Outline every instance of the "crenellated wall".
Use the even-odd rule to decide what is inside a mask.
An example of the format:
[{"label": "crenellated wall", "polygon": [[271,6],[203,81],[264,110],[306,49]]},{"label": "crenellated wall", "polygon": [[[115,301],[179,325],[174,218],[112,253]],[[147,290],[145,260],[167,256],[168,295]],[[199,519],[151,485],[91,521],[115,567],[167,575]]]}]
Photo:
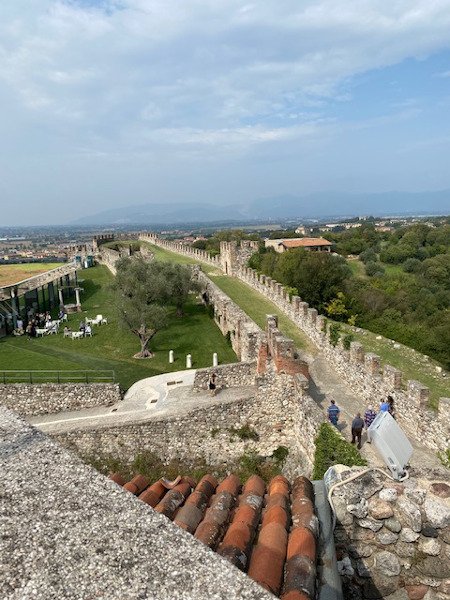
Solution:
[{"label": "crenellated wall", "polygon": [[139,240],[151,243],[157,246],[182,255],[187,256],[201,262],[221,268],[222,266],[220,256],[211,257],[209,253],[206,251],[194,248],[181,244],[159,238],[156,234],[141,232],[138,237]]},{"label": "crenellated wall", "polygon": [[412,380],[403,381],[403,373],[390,365],[382,365],[380,357],[370,352],[366,353],[359,342],[351,342],[349,351],[345,350],[341,343],[336,346],[331,345],[326,325],[327,319],[296,296],[291,299],[282,285],[269,277],[261,275],[251,268],[243,267],[236,272],[236,276],[269,299],[282,311],[293,320],[296,325],[305,332],[320,349],[339,374],[350,386],[353,390],[367,400],[378,404],[380,398],[390,394],[395,398],[397,420],[405,431],[426,446],[436,451],[448,448],[450,441],[450,430],[448,418],[450,407],[450,398],[440,398],[437,414],[428,407],[429,389],[418,381]]},{"label": "crenellated wall", "polygon": [[[350,351],[345,350],[340,342],[335,348],[330,342],[326,325],[328,320],[296,295],[291,298],[282,284],[244,265],[241,250],[233,243],[221,243],[222,256],[211,259],[208,253],[163,240],[152,234],[141,234],[139,239],[146,239],[171,251],[190,256],[208,264],[213,264],[246,283],[269,299],[303,331],[307,334],[326,356],[335,369],[351,388],[365,399],[377,403],[380,397],[390,394],[394,396],[396,405],[398,422],[410,436],[414,436],[419,442],[434,450],[445,451],[450,444],[450,430],[448,418],[450,407],[450,398],[440,398],[437,413],[428,407],[429,389],[418,381],[410,380],[404,381],[402,372],[389,365],[382,365],[380,357],[372,353],[366,353],[362,345],[356,342],[351,342]],[[224,334],[228,331],[230,311],[219,301],[218,315],[225,313],[225,323],[219,324]],[[261,344],[258,360],[258,368],[262,373],[265,361],[264,352],[264,344]],[[242,335],[242,331],[230,328],[239,339]],[[245,251],[253,250],[252,246],[246,246]],[[242,341],[235,344],[238,349],[242,345]]]}]

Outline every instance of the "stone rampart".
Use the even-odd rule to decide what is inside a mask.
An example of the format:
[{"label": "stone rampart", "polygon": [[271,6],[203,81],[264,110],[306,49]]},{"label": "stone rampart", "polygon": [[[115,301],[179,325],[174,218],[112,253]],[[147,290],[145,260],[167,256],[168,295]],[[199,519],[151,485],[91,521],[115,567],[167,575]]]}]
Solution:
[{"label": "stone rampart", "polygon": [[362,345],[357,342],[351,342],[349,351],[345,350],[341,342],[334,347],[330,342],[326,318],[296,296],[290,297],[285,288],[270,278],[259,274],[251,268],[245,267],[236,271],[236,276],[269,299],[301,329],[305,332],[320,349],[346,383],[368,402],[373,402],[376,409],[379,404],[379,399],[389,394],[394,397],[396,408],[396,417],[400,425],[408,435],[412,436],[424,445],[436,451],[444,451],[450,445],[450,430],[448,418],[450,399],[446,398],[440,399],[437,413],[428,407],[429,389],[418,381],[410,380],[403,382],[403,373],[389,365],[382,365],[380,357],[372,353],[366,353]]},{"label": "stone rampart", "polygon": [[[330,343],[327,319],[298,296],[291,297],[284,286],[263,274],[258,274],[254,269],[244,266],[236,257],[237,246],[232,243],[222,243],[223,256],[213,260],[215,265],[246,283],[270,300],[302,330],[321,350],[346,383],[357,393],[367,400],[378,404],[379,399],[389,394],[393,396],[396,404],[396,416],[399,423],[409,436],[413,436],[421,443],[436,451],[445,451],[450,444],[450,428],[448,417],[450,398],[440,398],[437,413],[428,407],[429,389],[415,380],[403,381],[403,373],[389,365],[381,365],[380,357],[372,353],[365,353],[363,346],[355,342],[351,343],[350,351],[345,350],[341,343],[334,346]],[[192,249],[160,239],[154,234],[141,234],[139,239],[144,239],[178,253],[191,256],[196,255],[199,261],[206,262],[212,260]],[[226,328],[229,323],[225,305],[220,309],[225,311],[225,324],[219,324],[224,334],[230,330],[230,336],[236,335],[236,328]],[[264,372],[265,357],[258,356],[259,372]],[[264,351],[264,344],[260,344],[260,354]],[[253,354],[251,358],[241,358],[241,360],[254,360]],[[254,249],[250,245],[245,251]],[[223,319],[219,312],[218,320]]]},{"label": "stone rampart", "polygon": [[[279,446],[288,447],[292,472],[305,473],[305,469],[311,471],[312,465],[310,460],[303,461],[303,447],[305,438],[295,429],[306,420],[299,417],[300,411],[299,398],[291,376],[271,374],[256,378],[256,386],[249,389],[247,398],[231,402],[220,402],[220,394],[214,403],[204,408],[195,409],[179,417],[155,418],[141,423],[85,428],[51,436],[63,445],[83,456],[88,456],[101,460],[110,457],[119,457],[125,461],[132,461],[136,455],[145,451],[151,451],[168,462],[175,458],[193,462],[203,458],[210,464],[231,464],[244,454],[254,451],[261,456],[270,457]],[[238,431],[244,426],[256,433],[258,439],[248,439]]]},{"label": "stone rampart", "polygon": [[[337,525],[334,533],[339,570],[342,577],[344,597],[372,600],[377,598],[432,599],[444,599],[450,596],[450,510],[449,506],[450,486],[444,482],[412,478],[402,483],[394,481],[374,470],[365,471],[358,467],[350,468],[337,465],[329,471],[326,479],[339,484],[330,494],[336,515]],[[350,481],[359,472],[361,476]]]},{"label": "stone rampart", "polygon": [[182,244],[159,238],[156,234],[141,232],[138,237],[139,240],[148,242],[157,246],[168,250],[191,258],[199,262],[200,262],[221,268],[221,262],[220,257],[217,256],[211,257],[207,251],[195,248]]},{"label": "stone rampart", "polygon": [[240,361],[246,362],[258,360],[259,348],[264,338],[264,333],[243,311],[202,272],[197,268],[194,273],[202,287],[203,293],[203,298],[206,303],[214,307],[214,319],[219,328],[224,336],[228,336],[233,349]]},{"label": "stone rampart", "polygon": [[115,265],[118,260],[122,257],[122,253],[119,252],[110,248],[102,247],[99,253],[98,257],[100,262],[108,267],[108,268],[113,275],[116,275],[116,269]]},{"label": "stone rampart", "polygon": [[121,400],[122,396],[118,384],[97,383],[57,384],[0,384],[0,404],[23,417],[28,417],[65,411],[71,411],[100,406],[112,405]]}]

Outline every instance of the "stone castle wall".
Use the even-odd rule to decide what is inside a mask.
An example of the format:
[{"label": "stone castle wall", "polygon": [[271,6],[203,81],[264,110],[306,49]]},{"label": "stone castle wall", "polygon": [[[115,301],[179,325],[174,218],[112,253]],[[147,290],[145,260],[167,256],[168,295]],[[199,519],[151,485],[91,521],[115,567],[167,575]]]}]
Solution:
[{"label": "stone castle wall", "polygon": [[[311,443],[310,436],[305,434],[306,424],[310,418],[302,414],[302,403],[307,401],[307,389],[303,388],[300,396],[291,376],[271,374],[256,378],[256,385],[246,399],[227,403],[220,401],[220,393],[215,404],[193,410],[189,414],[178,417],[152,419],[143,423],[87,428],[51,436],[59,443],[83,456],[95,457],[98,461],[112,456],[127,461],[132,461],[136,455],[149,450],[168,462],[176,457],[191,463],[203,458],[210,464],[226,464],[235,462],[242,455],[253,451],[261,456],[270,457],[278,447],[283,446],[289,449],[290,475],[311,472],[312,464],[310,450],[305,460],[305,447]],[[258,434],[258,440],[242,439],[236,431],[245,425]],[[203,380],[200,375],[198,383],[202,384]]]},{"label": "stone castle wall", "polygon": [[214,320],[224,336],[228,335],[233,349],[240,361],[246,362],[258,360],[259,348],[265,337],[264,333],[246,314],[240,307],[236,304],[202,272],[196,268],[194,275],[202,287],[203,293],[203,298],[206,303],[214,307]]},{"label": "stone castle wall", "polygon": [[450,409],[450,399],[441,397],[437,413],[428,407],[429,389],[418,381],[410,380],[404,382],[402,372],[389,365],[382,366],[380,357],[372,353],[366,353],[359,342],[351,342],[349,351],[345,350],[341,342],[336,346],[331,345],[326,327],[326,318],[296,296],[290,298],[284,286],[268,277],[259,274],[253,269],[246,267],[237,272],[238,277],[268,298],[302,330],[306,333],[320,349],[339,374],[353,390],[369,402],[373,402],[376,409],[379,404],[379,399],[391,394],[395,400],[397,420],[402,428],[421,443],[435,451],[444,451],[450,445],[450,431],[448,419],[448,413]]},{"label": "stone castle wall", "polygon": [[226,387],[249,386],[255,385],[256,371],[257,362],[242,362],[199,369],[196,370],[193,386],[193,390],[200,391],[208,389],[209,380],[211,375],[214,374],[217,376],[217,383],[218,387]]},{"label": "stone castle wall", "polygon": [[238,248],[236,243],[221,243],[222,256],[211,259],[208,253],[160,239],[154,234],[140,234],[139,239],[145,239],[168,250],[185,255],[218,267],[242,280],[270,300],[302,330],[306,333],[325,355],[340,375],[353,390],[367,400],[378,404],[379,398],[392,394],[395,400],[398,422],[410,436],[414,436],[419,442],[436,451],[445,451],[450,444],[450,425],[447,417],[450,409],[450,399],[444,397],[440,399],[437,413],[428,407],[429,389],[418,381],[410,380],[404,382],[402,372],[389,365],[382,366],[380,357],[372,353],[366,353],[361,345],[352,341],[350,351],[346,351],[340,342],[336,347],[331,345],[326,327],[327,320],[298,296],[290,297],[282,284],[244,265],[244,253],[254,249],[250,246]]},{"label": "stone castle wall", "polygon": [[97,383],[39,384],[24,384],[0,384],[0,401],[1,405],[11,410],[18,415],[25,417],[56,413],[64,411],[71,411],[100,406],[112,405],[121,400],[122,396],[118,384]]},{"label": "stone castle wall", "polygon": [[138,237],[139,240],[148,242],[157,246],[168,250],[194,259],[199,262],[200,262],[221,268],[222,266],[220,256],[211,257],[209,253],[206,251],[194,248],[178,243],[173,242],[159,238],[156,234],[142,232]]},{"label": "stone castle wall", "polygon": [[377,471],[371,470],[350,482],[349,477],[363,472],[358,466],[351,469],[339,465],[332,468],[327,475],[334,482],[343,481],[332,493],[332,501],[336,514],[337,526],[334,533],[339,570],[342,577],[344,597],[369,599],[384,598],[415,600],[445,599],[450,597],[450,510],[449,506],[450,486],[445,483],[421,480],[412,477],[404,482],[393,481]]},{"label": "stone castle wall", "polygon": [[113,275],[116,275],[116,269],[115,265],[118,260],[122,257],[122,253],[112,249],[103,247],[101,249],[98,257],[100,262],[108,267],[108,268]]}]

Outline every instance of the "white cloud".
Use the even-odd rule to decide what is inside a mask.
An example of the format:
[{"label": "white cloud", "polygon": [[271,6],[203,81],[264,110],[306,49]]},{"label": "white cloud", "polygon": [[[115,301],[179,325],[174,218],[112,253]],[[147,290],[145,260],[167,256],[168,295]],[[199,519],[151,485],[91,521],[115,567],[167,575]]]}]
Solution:
[{"label": "white cloud", "polygon": [[[285,0],[257,2],[234,0],[58,0],[25,0],[0,3],[0,109],[3,115],[15,115],[15,129],[22,141],[33,135],[47,151],[62,156],[88,156],[94,160],[165,156],[168,164],[174,155],[221,161],[224,156],[242,156],[273,145],[278,156],[284,143],[295,156],[295,143],[307,153],[307,144],[319,146],[342,128],[329,108],[331,104],[349,105],[353,99],[348,83],[361,74],[397,64],[408,58],[420,60],[450,47],[450,3],[446,0],[398,0],[389,3],[376,0]],[[355,127],[371,127],[373,123],[386,122],[399,115],[368,115]],[[408,99],[415,93],[410,90],[390,105],[393,113],[402,108],[413,108]],[[3,135],[4,146],[14,146],[13,138]],[[401,118],[413,118],[415,113],[405,113]],[[447,70],[438,76],[449,77]]]}]

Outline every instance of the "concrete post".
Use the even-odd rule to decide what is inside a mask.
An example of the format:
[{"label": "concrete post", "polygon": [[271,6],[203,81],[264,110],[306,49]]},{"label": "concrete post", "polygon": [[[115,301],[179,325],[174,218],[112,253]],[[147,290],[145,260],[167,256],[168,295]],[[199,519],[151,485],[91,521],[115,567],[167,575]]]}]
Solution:
[{"label": "concrete post", "polygon": [[171,365],[174,361],[174,352],[175,351],[171,350],[169,352],[169,363],[171,363]]},{"label": "concrete post", "polygon": [[81,312],[81,304],[79,292],[79,288],[75,288],[76,304],[78,313],[79,312]]},{"label": "concrete post", "polygon": [[62,288],[59,288],[58,291],[59,301],[60,305],[64,305],[63,291]]},{"label": "concrete post", "polygon": [[191,354],[188,354],[186,357],[186,368],[188,369],[192,368],[192,359]]},{"label": "concrete post", "polygon": [[217,353],[213,353],[213,366],[216,367],[218,366],[218,357]]}]

